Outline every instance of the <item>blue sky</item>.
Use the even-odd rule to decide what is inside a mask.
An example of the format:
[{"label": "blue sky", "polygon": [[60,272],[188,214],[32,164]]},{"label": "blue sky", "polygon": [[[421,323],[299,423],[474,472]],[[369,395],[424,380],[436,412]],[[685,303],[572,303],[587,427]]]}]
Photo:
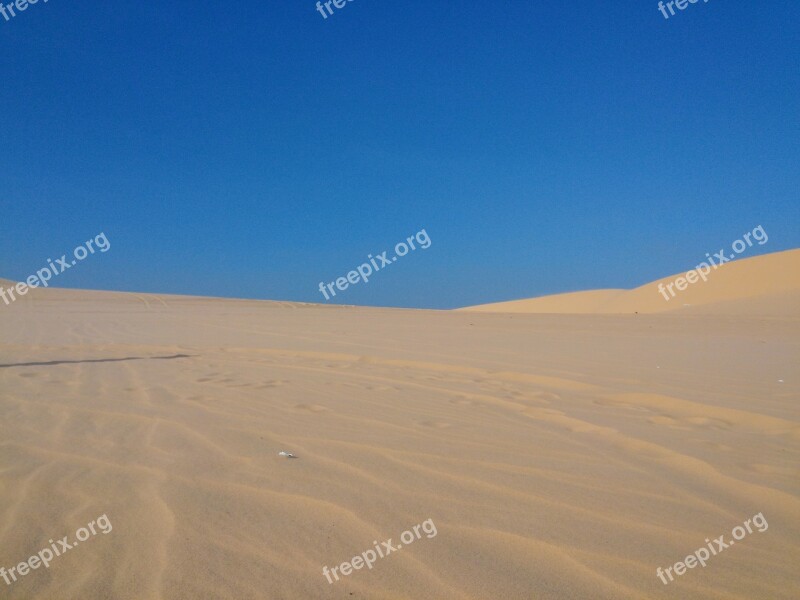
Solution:
[{"label": "blue sky", "polygon": [[197,3],[186,0],[118,4],[92,1],[43,0],[7,22],[0,17],[0,146],[3,156],[0,195],[0,276],[20,280],[103,231],[112,247],[58,277],[57,286],[322,302],[318,282],[331,281],[425,227],[433,243],[336,296],[336,303],[443,308],[592,288],[631,287],[689,268],[760,224],[769,233],[769,243],[749,249],[745,256],[800,247],[800,11],[797,2],[718,0],[694,4],[666,21],[651,0],[604,2],[475,2],[354,0],[324,20],[311,0]]}]

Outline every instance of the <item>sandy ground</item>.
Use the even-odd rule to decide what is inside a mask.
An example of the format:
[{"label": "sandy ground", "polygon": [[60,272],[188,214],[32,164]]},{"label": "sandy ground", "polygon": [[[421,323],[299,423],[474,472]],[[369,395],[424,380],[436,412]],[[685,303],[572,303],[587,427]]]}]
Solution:
[{"label": "sandy ground", "polygon": [[682,290],[674,285],[676,278],[685,277],[687,272],[681,272],[631,290],[611,289],[584,291],[474,306],[461,309],[474,312],[607,314],[682,312],[688,314],[722,314],[752,316],[800,317],[800,249],[741,259],[728,262],[713,269],[707,266],[708,274],[693,276],[694,282],[681,282]]},{"label": "sandy ground", "polygon": [[[558,315],[396,310],[59,290],[38,290],[0,311],[0,566],[9,569],[105,513],[112,526],[9,585],[0,578],[0,598],[21,599],[488,599],[795,599],[800,597],[800,482],[797,465],[800,454],[800,320],[772,296],[737,304],[739,314],[694,314]],[[769,529],[754,532],[666,586],[656,575],[720,535],[731,540],[731,529],[762,512]],[[321,571],[354,557],[430,518],[437,535],[425,536],[330,585]],[[279,451],[295,452],[297,459],[281,458]]]}]

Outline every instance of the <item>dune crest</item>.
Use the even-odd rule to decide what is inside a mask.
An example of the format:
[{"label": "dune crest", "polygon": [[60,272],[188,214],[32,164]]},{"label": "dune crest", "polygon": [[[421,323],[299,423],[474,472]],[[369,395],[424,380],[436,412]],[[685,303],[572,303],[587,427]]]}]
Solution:
[{"label": "dune crest", "polygon": [[720,266],[707,276],[707,281],[699,280],[681,291],[673,287],[674,297],[667,291],[668,301],[659,289],[659,283],[665,288],[679,277],[686,276],[685,272],[660,279],[631,290],[609,289],[576,292],[466,307],[458,310],[474,312],[588,314],[659,313],[681,311],[698,314],[713,313],[766,316],[800,316],[800,248],[760,256],[737,259]]}]

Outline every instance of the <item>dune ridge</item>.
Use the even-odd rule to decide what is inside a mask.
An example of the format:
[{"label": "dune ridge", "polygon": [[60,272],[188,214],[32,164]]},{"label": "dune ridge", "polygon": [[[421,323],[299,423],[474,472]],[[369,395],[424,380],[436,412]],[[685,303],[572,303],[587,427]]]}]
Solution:
[{"label": "dune ridge", "polygon": [[674,274],[631,290],[609,289],[576,292],[465,307],[459,310],[474,312],[599,314],[657,313],[680,311],[696,314],[719,313],[749,315],[800,316],[800,248],[753,257],[740,258],[724,264],[709,273],[707,281],[699,280],[680,292],[673,286],[674,297],[666,290],[667,300],[659,289],[659,284],[665,286],[684,276],[686,272]]},{"label": "dune ridge", "polygon": [[[0,312],[0,565],[8,568],[103,513],[114,528],[2,590],[8,599],[114,600],[361,598],[391,600],[595,598],[793,599],[797,588],[800,430],[797,359],[800,354],[800,321],[787,317],[732,319],[726,314],[509,314],[346,307],[48,288],[35,290]],[[654,573],[761,511],[770,529],[749,536],[708,564],[665,587]],[[433,519],[438,532],[330,585],[322,572],[427,519]],[[774,294],[741,297],[755,316]]]}]

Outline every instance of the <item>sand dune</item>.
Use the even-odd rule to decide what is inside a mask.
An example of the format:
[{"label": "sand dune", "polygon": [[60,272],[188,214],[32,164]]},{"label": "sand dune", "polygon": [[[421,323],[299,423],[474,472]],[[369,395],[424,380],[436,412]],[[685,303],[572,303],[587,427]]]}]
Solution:
[{"label": "sand dune", "polygon": [[609,289],[570,293],[467,307],[461,310],[476,312],[602,314],[656,313],[678,311],[686,311],[697,314],[719,313],[800,316],[800,248],[751,258],[742,258],[724,264],[709,273],[706,281],[699,279],[681,292],[674,287],[675,297],[668,291],[661,293],[658,285],[666,286],[687,273],[682,272],[647,284],[632,290]]},{"label": "sand dune", "polygon": [[[0,311],[0,566],[11,567],[105,513],[114,531],[96,536],[8,587],[1,579],[2,598],[19,599],[436,599],[792,599],[797,598],[800,520],[799,320],[757,316],[791,301],[791,290],[779,282],[727,295],[730,311],[752,311],[739,318],[683,312],[658,315],[541,315],[403,310],[40,289]],[[761,511],[770,525],[665,586],[656,576],[656,567],[666,568]],[[321,570],[341,563],[429,518],[438,531],[330,585]],[[732,264],[716,278],[760,274],[759,264],[797,265],[796,251]],[[607,292],[585,295],[606,306],[622,301]],[[722,302],[709,289],[692,292]],[[278,457],[285,449],[300,458]]]}]

